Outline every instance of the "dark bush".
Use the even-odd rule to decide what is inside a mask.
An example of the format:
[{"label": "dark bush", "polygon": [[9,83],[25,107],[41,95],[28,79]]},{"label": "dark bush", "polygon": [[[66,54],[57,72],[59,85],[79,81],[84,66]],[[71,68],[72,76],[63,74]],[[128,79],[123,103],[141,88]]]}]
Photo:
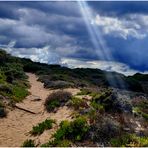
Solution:
[{"label": "dark bush", "polygon": [[97,95],[93,98],[92,102],[96,102],[96,103],[104,106],[105,111],[110,112],[130,112],[131,114],[132,110],[132,107],[128,100],[123,98],[123,99],[118,97],[118,94],[115,92],[113,92],[109,90],[110,91],[107,91]]},{"label": "dark bush", "polygon": [[4,107],[0,107],[0,118],[6,117],[6,111]]},{"label": "dark bush", "polygon": [[27,78],[24,71],[23,70],[23,65],[19,63],[11,62],[13,63],[6,63],[4,70],[7,82],[11,83],[15,80],[20,79],[26,79]]},{"label": "dark bush", "polygon": [[0,84],[0,91],[2,91],[8,94],[12,94],[12,89],[7,85]]},{"label": "dark bush", "polygon": [[59,81],[51,81],[47,80],[45,81],[44,82],[44,87],[47,88],[59,89],[64,88],[73,87],[73,84],[69,82],[63,81],[57,80]]},{"label": "dark bush", "polygon": [[91,133],[92,139],[96,142],[100,143],[104,143],[108,142],[111,138],[118,136],[120,133],[120,127],[119,123],[110,118],[106,117],[98,116],[95,123],[91,125]]},{"label": "dark bush", "polygon": [[1,60],[0,65],[6,64],[5,63],[8,56],[6,52],[6,51],[0,49],[0,62]]},{"label": "dark bush", "polygon": [[22,146],[23,147],[35,147],[34,141],[30,139],[28,139],[25,141],[24,142]]},{"label": "dark bush", "polygon": [[49,112],[53,111],[54,109],[63,105],[69,100],[72,98],[72,94],[70,92],[64,91],[58,91],[51,93],[46,99],[45,104],[46,110]]}]

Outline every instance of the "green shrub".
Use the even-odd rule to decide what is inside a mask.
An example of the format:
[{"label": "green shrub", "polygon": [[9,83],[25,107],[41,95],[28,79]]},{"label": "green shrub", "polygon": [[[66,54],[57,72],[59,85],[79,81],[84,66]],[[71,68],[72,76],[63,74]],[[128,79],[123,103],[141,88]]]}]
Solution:
[{"label": "green shrub", "polygon": [[109,90],[101,93],[99,93],[94,97],[93,98],[94,101],[101,101],[101,102],[113,93]]},{"label": "green shrub", "polygon": [[55,108],[60,107],[60,101],[58,100],[52,100],[51,99],[50,104],[49,103],[47,107],[46,107],[48,111],[53,111]]},{"label": "green shrub", "polygon": [[92,93],[89,89],[80,89],[81,92],[78,92],[77,95],[88,95]]},{"label": "green shrub", "polygon": [[88,126],[86,118],[83,117],[79,117],[73,121],[69,122],[70,121],[62,121],[60,125],[60,128],[58,129],[54,135],[55,139],[58,140],[62,140],[66,139],[74,141],[79,141],[83,140],[84,136],[85,138],[89,129],[89,126]]},{"label": "green shrub", "polygon": [[147,113],[143,113],[142,111],[141,115],[142,113],[142,117],[146,119],[147,121],[148,119],[148,114]]},{"label": "green shrub", "polygon": [[30,139],[28,139],[25,141],[24,142],[22,146],[23,147],[35,147],[34,141]]},{"label": "green shrub", "polygon": [[125,135],[121,137],[112,138],[110,141],[111,146],[116,147],[122,147],[126,145],[128,142],[129,144],[130,135]]},{"label": "green shrub", "polygon": [[25,87],[21,87],[16,85],[14,86],[13,87],[13,91],[12,89],[13,93],[14,97],[13,98],[15,99],[13,100],[17,102],[22,101],[29,93],[28,91]]},{"label": "green shrub", "polygon": [[57,142],[56,146],[59,147],[70,147],[72,143],[71,141],[67,140],[61,140]]},{"label": "green shrub", "polygon": [[33,126],[33,128],[31,132],[32,135],[39,135],[43,133],[45,131],[43,130],[51,129],[53,125],[54,122],[55,124],[55,121],[50,119],[48,120],[47,118],[46,120],[41,123],[40,122],[37,126]]},{"label": "green shrub", "polygon": [[41,145],[41,147],[69,147],[73,144],[72,143],[71,141],[66,139],[62,140],[57,140],[55,139],[53,140]]},{"label": "green shrub", "polygon": [[148,120],[148,114],[143,111],[143,108],[137,107],[133,107],[133,113],[139,116],[141,116],[145,119]]},{"label": "green shrub", "polygon": [[97,92],[93,92],[89,95],[93,97],[91,98],[95,98],[93,99],[97,98],[99,98],[97,97],[101,94]]},{"label": "green shrub", "polygon": [[75,110],[79,110],[79,109],[87,107],[87,103],[82,99],[77,97],[72,97],[72,99],[70,101],[70,106],[72,106]]},{"label": "green shrub", "polygon": [[115,138],[112,138],[110,142],[111,146],[116,147],[122,147],[120,146],[125,147],[147,147],[148,145],[148,137],[139,137],[133,134],[125,134],[127,135],[123,135]]},{"label": "green shrub", "polygon": [[48,112],[50,112],[54,110],[56,108],[60,106],[65,104],[66,102],[72,98],[72,96],[70,92],[64,91],[57,91],[52,93],[46,98],[45,105],[45,106]]},{"label": "green shrub", "polygon": [[16,57],[12,57],[12,56],[0,50],[0,57],[1,61],[0,66],[0,95],[1,93],[4,97],[6,96],[14,101],[20,101],[25,98],[28,94],[27,87],[28,89],[27,81],[27,77],[23,69],[23,66],[20,59]]},{"label": "green shrub", "polygon": [[25,84],[17,84],[19,83],[23,83],[19,81],[20,82],[18,82],[15,84],[3,84],[1,85],[0,83],[0,94],[3,94],[1,95],[6,96],[12,99],[13,101],[18,102],[23,100],[29,93],[27,89],[29,86],[22,86]]},{"label": "green shrub", "polygon": [[98,103],[94,101],[93,102],[92,100],[91,105],[93,108],[102,112],[104,112],[104,108],[103,104]]},{"label": "green shrub", "polygon": [[54,147],[55,145],[54,141],[48,141],[48,142],[41,145],[41,147]]},{"label": "green shrub", "polygon": [[148,100],[146,99],[140,98],[136,97],[138,98],[134,98],[132,101],[133,107],[134,105],[133,109],[133,113],[137,115],[141,116],[145,119],[148,120]]},{"label": "green shrub", "polygon": [[80,92],[77,93],[77,95],[88,95],[92,97],[94,99],[98,99],[102,94],[98,88],[86,88],[84,89],[80,89]]},{"label": "green shrub", "polygon": [[91,111],[88,112],[88,116],[90,123],[90,124],[95,122],[96,119],[99,113],[98,112],[96,109],[93,108],[89,110]]}]

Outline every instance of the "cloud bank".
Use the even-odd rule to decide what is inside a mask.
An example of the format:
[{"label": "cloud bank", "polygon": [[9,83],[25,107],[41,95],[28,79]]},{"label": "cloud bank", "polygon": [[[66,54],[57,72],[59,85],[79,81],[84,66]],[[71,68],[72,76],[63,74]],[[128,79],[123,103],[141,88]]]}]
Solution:
[{"label": "cloud bank", "polygon": [[114,70],[122,73],[129,74],[137,72],[143,72],[148,71],[148,51],[148,2],[88,2],[88,4],[93,13],[93,17],[91,19],[90,25],[96,25],[100,31],[101,34],[107,45],[109,51],[114,59],[108,61],[104,61],[97,55],[101,49],[97,48],[97,54],[92,43],[83,17],[81,13],[79,5],[75,2],[0,2],[0,48],[3,48],[13,55],[21,57],[26,57],[32,59],[33,61],[37,61],[45,63],[54,63],[61,64],[65,63],[71,67],[79,67],[80,65],[84,67],[99,68],[105,70]]}]

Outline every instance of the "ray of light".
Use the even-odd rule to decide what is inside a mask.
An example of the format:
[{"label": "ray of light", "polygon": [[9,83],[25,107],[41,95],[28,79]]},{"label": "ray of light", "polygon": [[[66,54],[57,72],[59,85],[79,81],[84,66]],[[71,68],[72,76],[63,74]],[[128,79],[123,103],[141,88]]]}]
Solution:
[{"label": "ray of light", "polygon": [[[78,4],[80,8],[83,18],[85,22],[93,44],[95,49],[95,51],[99,59],[106,61],[112,61],[114,60],[111,53],[110,52],[109,47],[107,46],[105,41],[101,33],[101,32],[97,26],[93,23],[92,24],[93,15],[92,11],[88,5],[86,1],[78,1]],[[111,75],[106,75],[106,77],[109,83],[114,86],[119,86],[121,88],[125,88],[125,84],[124,82],[119,76],[110,74]]]}]

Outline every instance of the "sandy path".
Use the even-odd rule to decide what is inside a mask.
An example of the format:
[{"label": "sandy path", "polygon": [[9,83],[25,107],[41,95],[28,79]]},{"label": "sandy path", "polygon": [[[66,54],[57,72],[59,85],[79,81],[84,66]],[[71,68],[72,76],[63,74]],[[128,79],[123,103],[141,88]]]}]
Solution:
[{"label": "sandy path", "polygon": [[[66,107],[66,106],[59,108],[59,110],[55,113],[50,113],[50,114],[45,111],[44,110],[44,101],[48,94],[50,94],[52,91],[44,88],[42,83],[37,81],[37,77],[33,74],[28,73],[29,79],[30,85],[31,83],[31,88],[28,90],[32,93],[21,103],[18,103],[17,105],[24,108],[34,112],[38,114],[31,114],[24,111],[22,111],[18,109],[14,109],[13,111],[9,111],[7,118],[0,119],[0,146],[21,146],[25,139],[35,139],[36,143],[42,143],[40,144],[47,142],[51,135],[55,130],[56,129],[53,129],[46,131],[41,135],[38,137],[33,137],[27,132],[31,131],[33,125],[35,125],[43,121],[48,118],[56,119],[58,124],[59,122],[66,119],[71,121],[71,116],[72,110]],[[74,94],[76,94],[79,90],[77,89],[66,89]],[[40,98],[42,100],[38,101],[31,101],[36,98]]]}]

